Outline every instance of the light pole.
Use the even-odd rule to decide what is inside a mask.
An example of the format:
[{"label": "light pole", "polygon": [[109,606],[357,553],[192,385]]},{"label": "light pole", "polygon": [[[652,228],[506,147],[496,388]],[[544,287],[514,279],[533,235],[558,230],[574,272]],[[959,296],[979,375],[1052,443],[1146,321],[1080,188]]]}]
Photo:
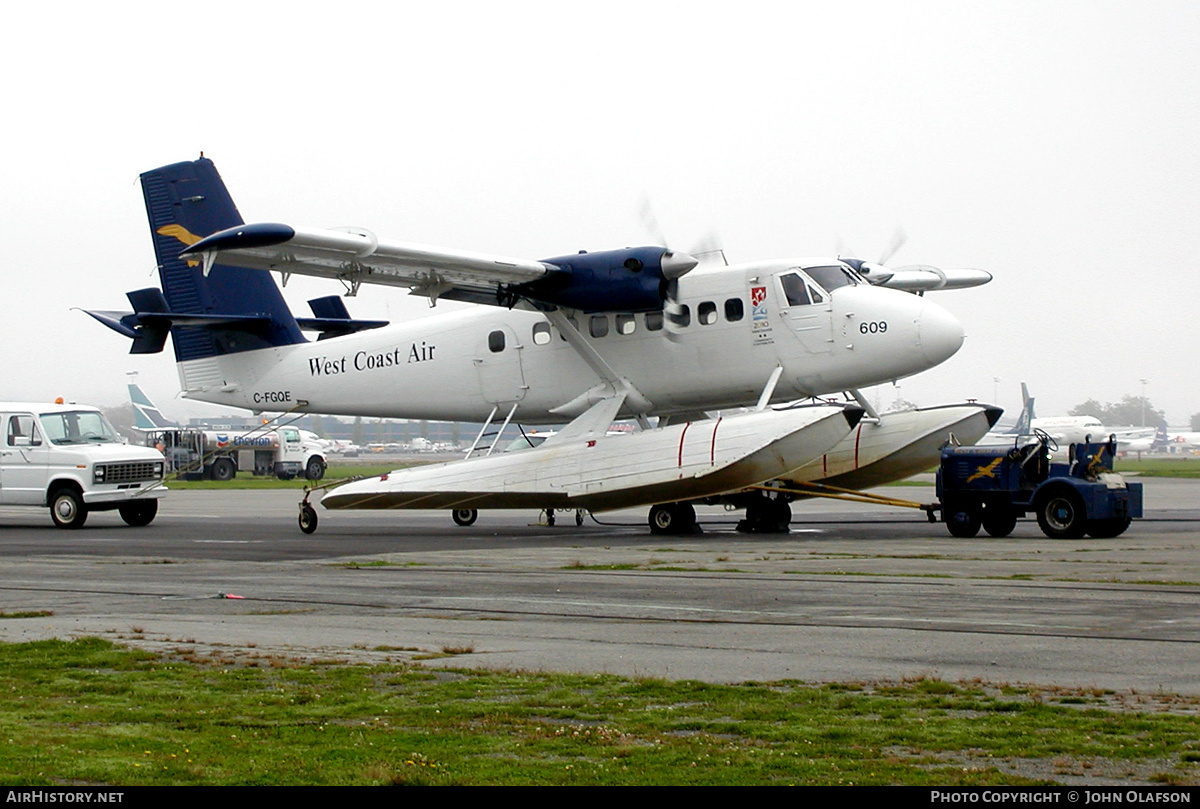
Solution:
[{"label": "light pole", "polygon": [[1142,407],[1141,427],[1146,427],[1146,385],[1148,384],[1148,380],[1144,378],[1140,380],[1142,387],[1141,403]]}]

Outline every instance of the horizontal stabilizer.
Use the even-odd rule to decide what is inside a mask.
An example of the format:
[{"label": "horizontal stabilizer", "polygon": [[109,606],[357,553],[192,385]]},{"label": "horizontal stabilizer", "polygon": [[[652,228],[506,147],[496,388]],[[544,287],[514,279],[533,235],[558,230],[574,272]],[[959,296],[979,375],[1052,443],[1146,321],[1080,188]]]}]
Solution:
[{"label": "horizontal stabilizer", "polygon": [[335,295],[310,300],[309,305],[314,314],[314,318],[297,318],[297,322],[301,329],[322,332],[317,339],[320,340],[386,326],[390,322],[385,320],[358,320],[351,318],[341,297]]},{"label": "horizontal stabilizer", "polygon": [[133,312],[102,310],[82,310],[87,314],[119,334],[132,339],[131,354],[149,354],[161,352],[172,327],[184,326],[215,330],[232,331],[261,335],[268,333],[272,325],[271,319],[264,315],[171,313],[161,290],[150,288],[127,293],[127,297],[134,308]]}]

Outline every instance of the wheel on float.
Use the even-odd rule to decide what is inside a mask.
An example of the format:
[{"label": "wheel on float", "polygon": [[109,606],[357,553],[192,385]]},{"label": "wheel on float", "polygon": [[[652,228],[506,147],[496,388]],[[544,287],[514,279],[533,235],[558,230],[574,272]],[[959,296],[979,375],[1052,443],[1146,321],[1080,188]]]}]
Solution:
[{"label": "wheel on float", "polygon": [[695,527],[695,510],[689,503],[669,503],[656,505],[651,508],[648,519],[652,534],[683,534],[692,532]]},{"label": "wheel on float", "polygon": [[303,503],[300,508],[298,523],[301,531],[306,534],[311,534],[315,532],[318,526],[318,518],[315,510],[309,503]]}]

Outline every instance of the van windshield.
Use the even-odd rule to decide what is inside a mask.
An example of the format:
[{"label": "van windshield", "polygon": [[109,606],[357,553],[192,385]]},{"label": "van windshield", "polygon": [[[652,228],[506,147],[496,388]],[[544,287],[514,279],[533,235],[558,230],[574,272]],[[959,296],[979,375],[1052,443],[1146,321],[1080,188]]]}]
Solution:
[{"label": "van windshield", "polygon": [[115,430],[100,412],[84,410],[44,413],[38,416],[44,432],[49,441],[57,445],[95,443],[121,443]]}]

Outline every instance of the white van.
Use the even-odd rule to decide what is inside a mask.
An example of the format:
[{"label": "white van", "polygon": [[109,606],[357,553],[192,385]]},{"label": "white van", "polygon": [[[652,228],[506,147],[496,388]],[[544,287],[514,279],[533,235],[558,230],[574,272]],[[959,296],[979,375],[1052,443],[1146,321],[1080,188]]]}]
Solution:
[{"label": "white van", "polygon": [[23,505],[49,507],[54,524],[63,528],[81,528],[90,511],[117,509],[125,522],[132,526],[147,526],[156,516],[159,498],[165,496],[163,456],[156,449],[126,444],[99,410],[85,405],[0,402],[0,505]]}]

